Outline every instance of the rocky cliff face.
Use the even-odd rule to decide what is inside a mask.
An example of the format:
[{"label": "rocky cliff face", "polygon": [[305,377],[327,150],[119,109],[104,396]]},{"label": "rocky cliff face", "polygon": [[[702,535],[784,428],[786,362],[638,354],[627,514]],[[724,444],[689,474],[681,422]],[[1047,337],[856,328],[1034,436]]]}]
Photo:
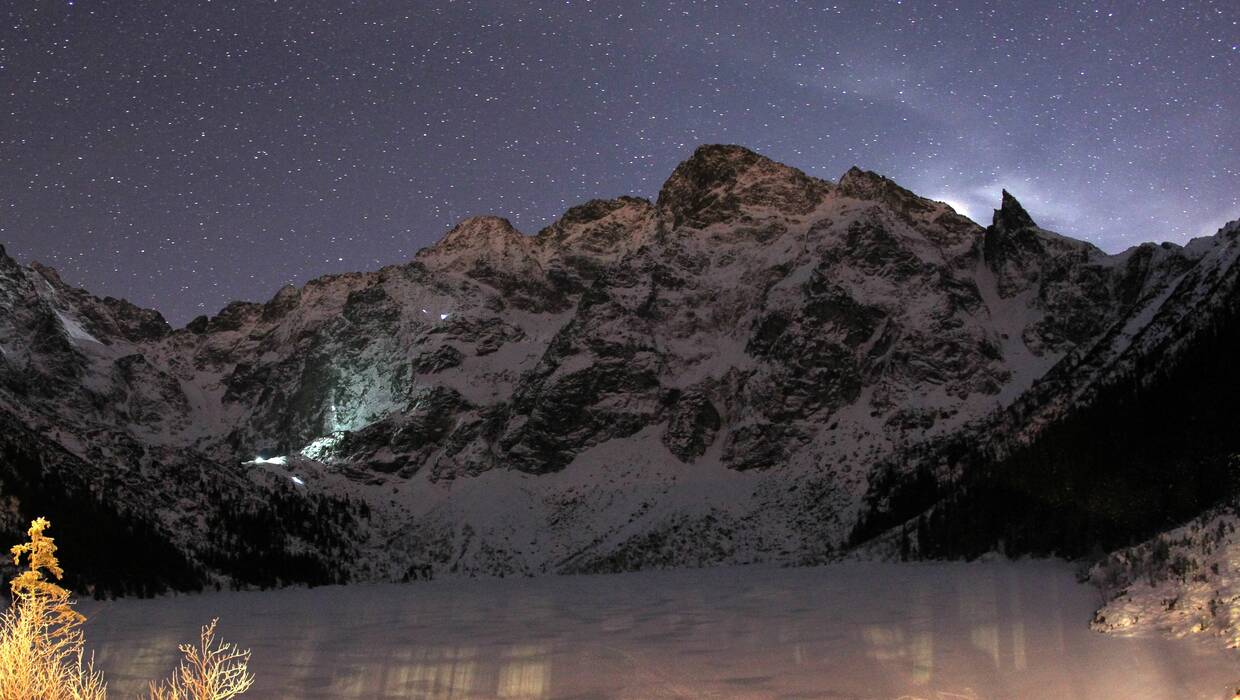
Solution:
[{"label": "rocky cliff face", "polygon": [[[1236,237],[1223,235],[1187,246],[1144,246],[1114,256],[1042,229],[1006,191],[989,229],[873,173],[852,169],[836,183],[819,180],[737,146],[703,146],[675,170],[654,202],[626,197],[582,204],[536,235],[523,235],[500,217],[469,218],[407,263],[282,289],[266,304],[240,302],[174,331],[156,313],[70,288],[46,267],[22,267],[0,254],[0,415],[34,436],[21,441],[31,470],[76,478],[101,507],[122,514],[183,559],[187,580],[252,583],[457,574],[525,574],[769,560],[816,561],[844,550],[859,521],[883,499],[875,471],[1006,415],[1011,433],[1030,432],[1079,401],[1135,343],[1176,336],[1174,322],[1235,261]],[[276,581],[258,581],[231,550],[262,525],[262,549],[294,560]],[[48,497],[32,493],[9,503],[6,530],[35,512],[59,517]]]}]

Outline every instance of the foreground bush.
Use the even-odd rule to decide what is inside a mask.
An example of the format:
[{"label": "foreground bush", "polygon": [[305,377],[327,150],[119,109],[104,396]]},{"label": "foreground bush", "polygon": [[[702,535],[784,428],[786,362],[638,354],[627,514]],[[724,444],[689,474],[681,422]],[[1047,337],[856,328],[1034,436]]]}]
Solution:
[{"label": "foreground bush", "polygon": [[[55,555],[57,549],[53,539],[44,534],[51,524],[40,517],[32,523],[28,533],[31,541],[11,548],[14,563],[20,567],[26,558],[26,568],[11,581],[12,599],[9,609],[0,615],[0,700],[105,700],[107,693],[103,677],[84,656],[85,640],[81,628],[86,618],[75,610],[68,591],[57,584],[64,574]],[[202,628],[199,646],[181,645],[184,658],[171,679],[148,686],[150,700],[227,700],[243,693],[252,686],[253,677],[248,670],[249,652],[214,640],[216,620]]]},{"label": "foreground bush", "polygon": [[214,642],[214,631],[218,620],[214,620],[202,628],[198,648],[188,644],[179,646],[184,658],[179,668],[172,678],[159,685],[152,682],[149,687],[151,700],[225,700],[239,695],[249,689],[253,682],[253,677],[248,671],[249,650],[239,650],[235,645]]}]

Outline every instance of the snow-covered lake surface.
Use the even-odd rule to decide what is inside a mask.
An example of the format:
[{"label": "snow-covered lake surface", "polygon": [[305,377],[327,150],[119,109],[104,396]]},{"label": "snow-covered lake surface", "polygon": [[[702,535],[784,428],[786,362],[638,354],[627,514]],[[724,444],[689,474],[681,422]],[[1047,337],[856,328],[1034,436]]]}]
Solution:
[{"label": "snow-covered lake surface", "polygon": [[845,564],[799,569],[752,567],[530,579],[450,581],[219,594],[83,604],[88,637],[115,697],[131,697],[146,679],[164,677],[176,662],[176,643],[194,639],[199,625],[219,615],[221,637],[252,649],[257,683],[249,698],[407,699],[522,698],[892,698],[938,700],[972,698],[1230,698],[1229,685],[1240,682],[1240,658],[1197,639],[1122,639],[1091,632],[1087,624],[1098,600],[1093,588],[1076,583],[1069,564],[1051,561],[954,564]]}]

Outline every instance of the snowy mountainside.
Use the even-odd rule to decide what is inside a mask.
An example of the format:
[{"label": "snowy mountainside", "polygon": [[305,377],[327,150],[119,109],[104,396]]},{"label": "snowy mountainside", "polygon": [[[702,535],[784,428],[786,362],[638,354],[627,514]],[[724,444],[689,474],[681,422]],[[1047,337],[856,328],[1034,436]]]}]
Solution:
[{"label": "snowy mountainside", "polygon": [[1108,601],[1097,613],[1091,624],[1094,630],[1124,636],[1158,633],[1174,636],[1210,635],[1229,649],[1240,646],[1237,612],[1240,608],[1240,536],[1237,532],[1238,516],[1232,505],[1211,510],[1186,524],[1168,531],[1140,544],[1114,552],[1089,571],[1090,580],[1102,590]]},{"label": "snowy mountainside", "polygon": [[[978,426],[1003,419],[1010,434],[1029,433],[1082,400],[1134,348],[1172,343],[1219,280],[1231,276],[1238,247],[1229,233],[1187,247],[1146,245],[1115,256],[1042,229],[1007,192],[987,229],[876,174],[853,168],[837,182],[825,182],[736,146],[703,146],[675,170],[654,202],[630,197],[586,202],[535,235],[524,235],[500,217],[472,217],[406,263],[284,287],[267,303],[237,302],[177,330],[155,313],[68,287],[51,269],[0,257],[0,414],[28,430],[22,468],[78,478],[100,508],[111,508],[183,558],[187,576],[203,582],[253,584],[420,576],[529,574],[762,561],[815,562],[842,552],[874,504],[879,464],[905,464],[936,441],[985,439]],[[218,527],[229,544],[250,537],[292,561],[271,580],[261,580],[214,538]],[[6,533],[31,514],[59,515],[47,494],[30,492],[10,503]],[[217,483],[229,496],[187,486],[196,479]],[[252,520],[222,525],[238,509]]]},{"label": "snowy mountainside", "polygon": [[1233,359],[1240,348],[1240,268],[1235,264],[1240,223],[1232,222],[1213,237],[1195,240],[1183,249],[1145,245],[1112,258],[1128,267],[1168,266],[1168,284],[1149,290],[1150,302],[1138,306],[1128,318],[1071,351],[1014,403],[957,434],[931,440],[903,460],[885,460],[874,469],[862,516],[850,540],[863,551],[884,556],[971,557],[994,551],[1084,557],[1133,544],[1198,516],[1205,509],[1232,500],[1240,490],[1231,456],[1240,454],[1240,407],[1233,398],[1240,389],[1240,371]]}]

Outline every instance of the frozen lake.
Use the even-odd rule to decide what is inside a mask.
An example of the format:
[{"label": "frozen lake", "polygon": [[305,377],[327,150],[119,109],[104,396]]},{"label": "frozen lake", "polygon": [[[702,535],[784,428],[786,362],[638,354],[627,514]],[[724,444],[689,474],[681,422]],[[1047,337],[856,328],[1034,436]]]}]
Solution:
[{"label": "frozen lake", "polygon": [[597,576],[438,582],[237,593],[84,604],[88,638],[115,697],[131,697],[147,679],[165,677],[176,661],[176,643],[195,639],[199,625],[219,615],[221,637],[252,649],[256,686],[247,697],[339,699],[594,698],[923,698],[927,700],[974,698],[1231,698],[1227,685],[1240,681],[1240,659],[1198,640],[1120,639],[1091,632],[1087,624],[1098,600],[1094,589],[1076,583],[1067,563],[1037,561],[1012,563],[888,564],[851,563],[800,569],[746,567]]}]

